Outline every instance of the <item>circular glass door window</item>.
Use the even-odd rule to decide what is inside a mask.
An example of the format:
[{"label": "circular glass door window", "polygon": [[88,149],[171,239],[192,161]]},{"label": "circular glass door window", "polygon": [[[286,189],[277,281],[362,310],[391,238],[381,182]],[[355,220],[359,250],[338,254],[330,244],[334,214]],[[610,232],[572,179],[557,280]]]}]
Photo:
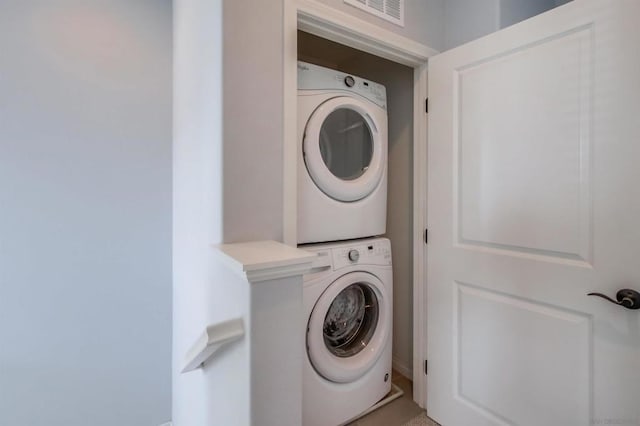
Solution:
[{"label": "circular glass door window", "polygon": [[343,180],[355,180],[364,174],[370,165],[373,154],[373,138],[370,128],[362,115],[350,108],[339,108],[329,114],[324,121],[320,130],[319,141],[321,157],[327,167],[333,175]]},{"label": "circular glass door window", "polygon": [[387,122],[385,112],[376,106],[352,97],[340,96],[326,100],[315,109],[306,124],[303,135],[302,146],[302,154],[309,175],[317,187],[326,195],[340,202],[351,202],[365,198],[373,192],[386,174],[387,156]]},{"label": "circular glass door window", "polygon": [[376,329],[379,313],[378,300],[372,288],[362,283],[356,283],[347,287],[338,294],[332,302],[324,320],[323,331],[325,345],[332,354],[339,357],[350,357],[362,351],[369,343]]}]

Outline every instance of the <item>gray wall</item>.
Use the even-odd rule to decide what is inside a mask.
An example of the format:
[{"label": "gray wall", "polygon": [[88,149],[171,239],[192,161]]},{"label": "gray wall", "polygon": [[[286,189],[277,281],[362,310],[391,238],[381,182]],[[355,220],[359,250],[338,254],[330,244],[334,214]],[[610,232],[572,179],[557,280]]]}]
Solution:
[{"label": "gray wall", "polygon": [[0,7],[0,424],[22,426],[157,425],[171,418],[171,289],[171,1],[167,0],[57,0],[2,0]]},{"label": "gray wall", "polygon": [[443,14],[444,30],[443,43],[445,51],[450,49],[539,14],[570,1],[571,0],[445,0]]},{"label": "gray wall", "polygon": [[344,3],[344,0],[318,0],[327,5],[385,29],[396,33],[419,42],[437,50],[442,50],[444,46],[443,39],[443,22],[442,17],[445,3],[450,0],[405,0],[405,23],[404,27],[398,25],[369,13],[353,6]]},{"label": "gray wall", "polygon": [[327,5],[388,30],[412,39],[440,51],[452,48],[528,18],[572,0],[405,0],[405,26],[402,27],[347,4],[342,0],[318,0]]},{"label": "gray wall", "polygon": [[535,1],[529,0],[500,0],[500,28],[504,28],[556,7],[556,0],[539,0]]},{"label": "gray wall", "polygon": [[499,12],[500,0],[446,0],[444,8],[444,49],[447,50],[495,31],[499,28]]}]

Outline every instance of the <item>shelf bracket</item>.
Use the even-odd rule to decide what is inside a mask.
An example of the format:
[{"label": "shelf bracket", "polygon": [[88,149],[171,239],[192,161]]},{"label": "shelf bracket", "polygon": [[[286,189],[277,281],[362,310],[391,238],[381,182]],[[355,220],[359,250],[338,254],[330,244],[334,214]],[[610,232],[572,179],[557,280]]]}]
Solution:
[{"label": "shelf bracket", "polygon": [[243,320],[242,318],[236,318],[230,320],[207,326],[196,341],[186,353],[183,366],[181,373],[185,373],[199,368],[206,362],[214,356],[216,352],[224,346],[240,339],[245,335]]}]

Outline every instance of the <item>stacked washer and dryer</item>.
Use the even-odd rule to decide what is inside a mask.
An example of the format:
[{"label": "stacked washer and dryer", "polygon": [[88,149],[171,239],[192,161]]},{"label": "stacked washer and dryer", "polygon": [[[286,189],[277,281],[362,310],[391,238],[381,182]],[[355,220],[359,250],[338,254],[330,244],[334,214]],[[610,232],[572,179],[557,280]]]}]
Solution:
[{"label": "stacked washer and dryer", "polygon": [[347,422],[373,406],[389,392],[391,387],[392,303],[393,291],[390,240],[378,237],[386,232],[387,176],[387,120],[385,87],[371,81],[311,64],[298,62],[298,242],[301,248],[317,254],[312,271],[304,277],[303,293],[306,327],[303,381],[303,426],[335,426]]}]

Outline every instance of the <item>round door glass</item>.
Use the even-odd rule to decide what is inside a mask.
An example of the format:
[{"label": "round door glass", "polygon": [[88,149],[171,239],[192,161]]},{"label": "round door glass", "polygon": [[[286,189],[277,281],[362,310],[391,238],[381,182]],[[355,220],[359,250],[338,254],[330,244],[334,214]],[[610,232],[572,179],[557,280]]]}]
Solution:
[{"label": "round door glass", "polygon": [[361,114],[351,109],[341,108],[330,113],[324,121],[321,128],[319,137],[320,151],[323,161],[332,174],[343,180],[353,180],[365,173],[371,161],[373,153],[373,137],[369,126]]},{"label": "round door glass", "polygon": [[363,283],[357,283],[349,286],[340,292],[330,306],[324,320],[323,331],[325,345],[333,355],[340,357],[350,357],[362,351],[370,341],[376,329],[379,313],[378,300],[375,293],[371,287]]}]

